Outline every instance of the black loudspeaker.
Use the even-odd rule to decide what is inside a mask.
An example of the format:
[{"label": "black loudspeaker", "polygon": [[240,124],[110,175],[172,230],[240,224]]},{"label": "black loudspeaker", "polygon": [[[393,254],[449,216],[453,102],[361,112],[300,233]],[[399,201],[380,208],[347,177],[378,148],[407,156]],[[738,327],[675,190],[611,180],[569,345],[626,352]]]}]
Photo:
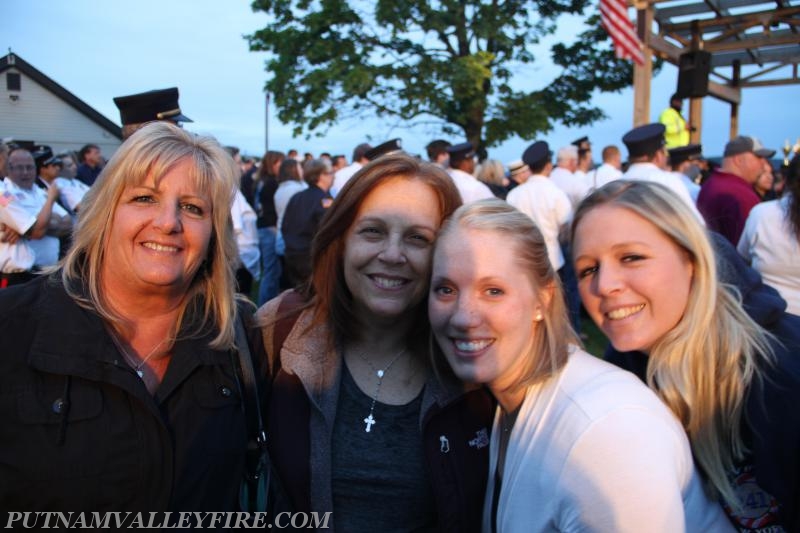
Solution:
[{"label": "black loudspeaker", "polygon": [[692,51],[681,54],[679,61],[679,72],[677,88],[676,94],[681,98],[694,97],[705,97],[708,93],[708,86],[711,63],[711,53],[704,51]]}]

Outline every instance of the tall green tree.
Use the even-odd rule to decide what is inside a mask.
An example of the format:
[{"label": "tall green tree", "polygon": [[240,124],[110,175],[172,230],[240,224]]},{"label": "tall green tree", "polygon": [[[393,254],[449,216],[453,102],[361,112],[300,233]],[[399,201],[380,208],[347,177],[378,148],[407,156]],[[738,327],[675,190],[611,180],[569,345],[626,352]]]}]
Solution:
[{"label": "tall green tree", "polygon": [[616,60],[596,14],[588,18],[589,29],[578,36],[573,46],[555,45],[550,54],[562,72],[549,83],[538,78],[532,65],[541,38],[554,32],[559,15],[597,11],[591,0],[378,0],[374,2],[339,0],[253,0],[252,9],[270,14],[268,26],[246,37],[251,50],[269,52],[266,68],[270,76],[265,87],[273,95],[280,121],[293,125],[295,135],[317,133],[342,120],[375,115],[410,125],[439,124],[445,134],[464,134],[475,146],[488,147],[515,136],[529,139],[552,128],[555,122],[576,126],[589,124],[605,115],[590,102],[594,90],[618,90],[630,84],[632,69],[628,63]]}]

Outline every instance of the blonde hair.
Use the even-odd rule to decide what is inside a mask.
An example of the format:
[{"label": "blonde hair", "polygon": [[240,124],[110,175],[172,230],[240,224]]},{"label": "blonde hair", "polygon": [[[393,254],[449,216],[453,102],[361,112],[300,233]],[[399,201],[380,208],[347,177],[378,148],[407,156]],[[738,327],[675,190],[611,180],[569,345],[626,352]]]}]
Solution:
[{"label": "blonde hair", "polygon": [[573,218],[572,239],[585,214],[599,206],[609,204],[627,209],[648,220],[688,254],[693,267],[692,283],[686,308],[678,324],[655,343],[649,353],[647,369],[647,382],[681,422],[689,438],[695,459],[708,478],[708,489],[715,497],[720,495],[735,509],[741,506],[726,476],[748,450],[741,436],[746,396],[753,380],[762,378],[759,367],[771,360],[772,352],[768,342],[769,335],[743,311],[738,291],[719,282],[714,252],[706,231],[686,205],[671,191],[660,184],[628,181],[614,181],[595,191],[580,203]]},{"label": "blonde hair", "polygon": [[192,331],[183,333],[190,336],[200,336],[216,325],[218,333],[209,346],[215,349],[227,349],[233,346],[234,326],[237,315],[233,267],[231,261],[238,257],[231,219],[231,206],[234,193],[238,186],[238,170],[232,159],[214,138],[193,135],[168,122],[158,121],[142,127],[123,143],[102,171],[96,182],[85,195],[74,232],[72,247],[63,261],[62,279],[67,293],[80,305],[96,312],[112,324],[120,324],[124,319],[112,310],[101,293],[101,267],[108,249],[108,240],[118,202],[126,187],[141,184],[150,174],[157,181],[181,162],[188,160],[191,164],[189,179],[200,189],[208,192],[212,206],[212,232],[206,262],[199,268],[183,301],[173,335],[177,335],[186,320],[193,325]]},{"label": "blonde hair", "polygon": [[487,159],[480,164],[476,172],[477,179],[486,184],[502,186],[504,184],[505,174],[505,169],[501,161],[491,159]]},{"label": "blonde hair", "polygon": [[[543,310],[542,320],[534,331],[530,353],[519,355],[526,358],[526,365],[519,381],[511,387],[520,388],[541,381],[558,372],[567,362],[570,344],[581,346],[580,341],[571,326],[559,278],[550,262],[544,238],[540,230],[528,216],[501,200],[490,198],[466,204],[455,211],[442,227],[437,243],[457,228],[496,232],[511,242],[517,264],[528,276],[535,292],[540,295]],[[434,360],[438,368],[443,358],[437,347]]]}]

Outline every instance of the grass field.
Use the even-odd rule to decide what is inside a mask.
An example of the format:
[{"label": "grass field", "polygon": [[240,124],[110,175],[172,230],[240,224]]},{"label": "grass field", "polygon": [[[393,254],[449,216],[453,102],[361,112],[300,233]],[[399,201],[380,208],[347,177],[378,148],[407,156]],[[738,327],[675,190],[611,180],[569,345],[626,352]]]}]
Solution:
[{"label": "grass field", "polygon": [[588,339],[584,340],[584,346],[586,351],[598,357],[602,357],[608,344],[608,340],[605,336],[588,316],[584,313],[582,313],[581,320],[581,326],[582,330],[588,337]]}]

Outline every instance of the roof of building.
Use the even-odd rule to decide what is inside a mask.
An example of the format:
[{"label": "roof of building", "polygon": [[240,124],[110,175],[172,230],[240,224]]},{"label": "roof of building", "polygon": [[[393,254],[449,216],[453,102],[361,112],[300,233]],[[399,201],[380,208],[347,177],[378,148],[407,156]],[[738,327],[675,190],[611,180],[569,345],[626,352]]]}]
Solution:
[{"label": "roof of building", "polygon": [[16,69],[30,78],[97,124],[118,139],[122,139],[121,127],[117,125],[59,84],[24,60],[15,53],[11,52],[0,59],[0,74],[12,68]]}]

